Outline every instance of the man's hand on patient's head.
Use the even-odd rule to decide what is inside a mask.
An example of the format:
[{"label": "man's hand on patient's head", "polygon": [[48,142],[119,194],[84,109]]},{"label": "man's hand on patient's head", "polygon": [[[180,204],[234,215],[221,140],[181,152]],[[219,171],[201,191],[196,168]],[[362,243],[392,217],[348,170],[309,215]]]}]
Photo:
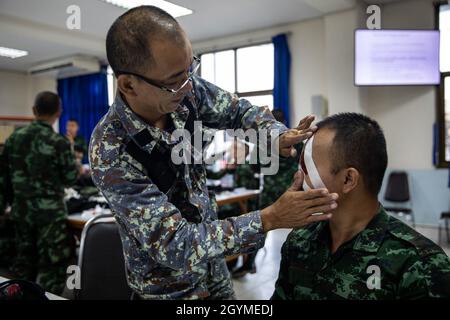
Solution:
[{"label": "man's hand on patient's head", "polygon": [[279,153],[284,157],[294,157],[297,155],[297,151],[293,146],[309,138],[318,129],[315,126],[311,127],[311,125],[315,118],[313,115],[309,115],[301,120],[296,128],[290,129],[279,137]]},{"label": "man's hand on patient's head", "polygon": [[305,132],[314,132],[318,129],[317,128],[316,126],[311,127],[312,122],[315,120],[315,116],[313,115],[309,115],[307,116],[301,120],[300,121],[298,125],[295,129],[298,130]]}]

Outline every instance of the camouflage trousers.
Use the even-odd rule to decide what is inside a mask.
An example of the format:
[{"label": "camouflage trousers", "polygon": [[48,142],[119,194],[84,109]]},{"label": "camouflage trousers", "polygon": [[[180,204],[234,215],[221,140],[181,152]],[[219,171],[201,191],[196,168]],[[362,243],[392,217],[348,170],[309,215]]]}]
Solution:
[{"label": "camouflage trousers", "polygon": [[67,213],[63,199],[55,198],[18,199],[15,197],[12,209],[12,219],[14,223],[16,248],[17,256],[12,265],[11,271],[19,278],[35,282],[42,286],[45,290],[59,295],[64,290],[66,275],[66,270],[72,256],[71,251],[70,239],[66,223]]},{"label": "camouflage trousers", "polygon": [[15,256],[15,250],[14,229],[13,224],[9,216],[3,215],[5,216],[0,216],[0,268],[10,268],[11,262]]}]

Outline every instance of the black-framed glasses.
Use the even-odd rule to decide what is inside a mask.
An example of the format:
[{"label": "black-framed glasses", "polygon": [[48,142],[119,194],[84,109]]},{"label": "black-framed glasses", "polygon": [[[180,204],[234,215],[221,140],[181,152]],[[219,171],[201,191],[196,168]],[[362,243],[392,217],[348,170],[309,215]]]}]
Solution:
[{"label": "black-framed glasses", "polygon": [[137,77],[146,82],[146,83],[156,87],[164,91],[174,94],[174,95],[181,91],[192,79],[192,78],[196,73],[198,70],[200,66],[200,58],[194,56],[193,61],[189,68],[188,75],[187,79],[176,89],[169,88],[165,86],[163,86],[159,84],[155,81],[148,78],[139,74],[133,72],[123,71],[117,71],[116,74],[117,78],[120,75],[132,75]]}]

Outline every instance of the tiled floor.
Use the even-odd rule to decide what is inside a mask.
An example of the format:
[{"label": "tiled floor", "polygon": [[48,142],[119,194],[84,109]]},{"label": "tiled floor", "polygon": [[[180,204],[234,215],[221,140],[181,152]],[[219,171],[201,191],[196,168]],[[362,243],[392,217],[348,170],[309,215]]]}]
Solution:
[{"label": "tiled floor", "polygon": [[[265,247],[259,250],[256,259],[257,272],[254,274],[248,274],[242,278],[233,280],[236,296],[240,301],[241,299],[250,300],[268,299],[273,295],[274,287],[278,275],[281,256],[280,253],[281,247],[290,231],[289,229],[282,229],[269,232],[266,240]],[[430,227],[417,227],[417,230],[428,238],[437,243],[438,243],[438,229]],[[450,256],[450,246],[446,244],[443,248],[447,255]],[[442,235],[443,239],[443,243],[445,243],[445,235]]]}]

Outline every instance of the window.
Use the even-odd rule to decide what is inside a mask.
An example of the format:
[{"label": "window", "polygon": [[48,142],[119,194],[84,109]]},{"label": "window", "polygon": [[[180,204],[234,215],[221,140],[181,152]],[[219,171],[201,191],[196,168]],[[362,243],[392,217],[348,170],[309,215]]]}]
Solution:
[{"label": "window", "polygon": [[[201,77],[223,89],[236,94],[241,98],[244,98],[254,105],[261,106],[267,105],[273,111],[273,92],[274,70],[274,49],[272,43],[264,44],[202,54],[201,56]],[[215,136],[213,142],[207,152],[210,155],[224,152],[231,142],[232,138],[227,136],[224,131],[218,131]],[[218,163],[210,170],[215,171],[222,169],[223,163]]]},{"label": "window", "polygon": [[441,82],[439,90],[438,111],[439,144],[438,148],[439,160],[438,167],[447,167],[450,162],[450,4],[442,4],[438,6],[438,25],[440,32],[440,60]]},{"label": "window", "polygon": [[249,100],[252,104],[259,105],[268,105],[271,110],[273,109],[273,90],[274,68],[274,52],[273,43],[259,45],[239,48],[204,54],[201,55],[201,77],[210,82],[228,91],[236,94],[240,97]]}]

